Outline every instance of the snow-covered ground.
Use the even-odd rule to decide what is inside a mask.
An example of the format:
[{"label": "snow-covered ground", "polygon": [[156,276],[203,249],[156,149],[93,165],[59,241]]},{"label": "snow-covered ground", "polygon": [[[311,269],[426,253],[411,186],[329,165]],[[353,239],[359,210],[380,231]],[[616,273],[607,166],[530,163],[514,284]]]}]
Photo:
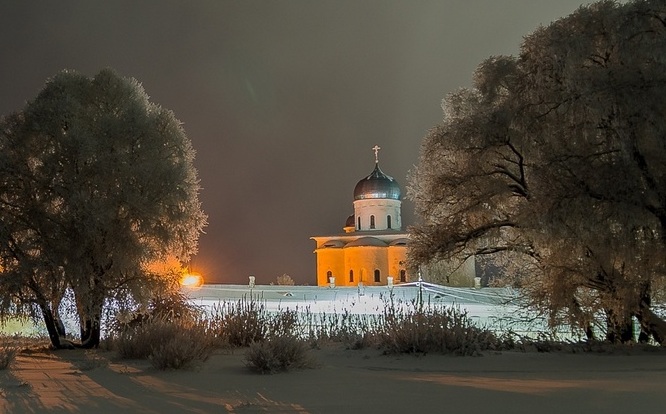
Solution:
[{"label": "snow-covered ground", "polygon": [[[479,326],[486,327],[497,332],[513,331],[522,335],[532,336],[546,331],[545,322],[528,314],[517,305],[517,295],[513,290],[501,288],[452,288],[421,282],[388,287],[331,287],[260,285],[251,288],[247,285],[220,285],[209,284],[196,288],[183,288],[183,292],[190,298],[191,302],[209,309],[215,305],[232,303],[242,300],[254,300],[260,302],[264,309],[273,312],[293,310],[314,315],[325,314],[346,313],[356,315],[379,315],[390,305],[407,311],[412,310],[421,300],[423,305],[436,307],[453,306],[466,311],[468,316]],[[0,333],[11,334],[19,332],[28,335],[42,335],[46,333],[42,323],[17,322],[0,329]],[[65,316],[65,322],[68,331],[75,332],[79,329],[73,315]]]},{"label": "snow-covered ground", "polygon": [[534,317],[526,314],[516,305],[517,297],[513,290],[502,288],[457,288],[441,286],[423,282],[391,287],[327,287],[258,285],[251,288],[247,285],[204,285],[199,288],[184,290],[194,303],[206,307],[211,307],[216,304],[233,302],[252,299],[260,302],[269,311],[291,310],[306,311],[312,314],[324,313],[328,314],[343,312],[360,315],[381,314],[389,302],[393,302],[394,306],[412,308],[421,301],[426,306],[454,306],[466,311],[469,317],[480,326],[485,326],[500,333],[509,330],[523,334],[533,334],[546,330],[542,320],[532,320]]}]

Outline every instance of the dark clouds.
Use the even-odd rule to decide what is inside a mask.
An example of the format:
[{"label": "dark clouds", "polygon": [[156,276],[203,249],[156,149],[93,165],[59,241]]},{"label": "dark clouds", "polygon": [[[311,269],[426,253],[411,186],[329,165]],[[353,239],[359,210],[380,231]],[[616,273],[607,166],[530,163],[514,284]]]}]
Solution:
[{"label": "dark clouds", "polygon": [[[141,81],[153,101],[176,112],[195,147],[203,191],[200,195],[210,223],[200,242],[200,254],[193,260],[209,281],[246,283],[248,274],[255,274],[259,283],[267,283],[286,272],[298,282],[314,284],[315,264],[311,236],[339,232],[351,210],[353,185],[373,169],[372,145],[379,144],[382,169],[397,178],[405,193],[406,173],[416,163],[421,138],[441,117],[440,101],[446,93],[469,84],[474,67],[489,55],[517,53],[522,36],[576,9],[578,1],[523,0],[433,1],[214,1],[116,1],[2,2],[0,10],[0,115],[18,109],[39,91],[46,79],[65,67],[90,75],[107,66]],[[416,220],[408,200],[403,205],[403,222],[408,224]]]}]

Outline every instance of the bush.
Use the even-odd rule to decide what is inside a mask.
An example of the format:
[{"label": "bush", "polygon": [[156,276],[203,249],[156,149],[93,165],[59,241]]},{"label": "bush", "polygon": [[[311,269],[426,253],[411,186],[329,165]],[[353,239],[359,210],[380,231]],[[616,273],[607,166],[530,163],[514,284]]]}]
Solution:
[{"label": "bush", "polygon": [[204,322],[175,320],[175,321],[163,318],[156,318],[145,321],[139,325],[122,332],[112,340],[113,347],[121,358],[128,359],[149,359],[155,368],[162,369],[172,368],[177,369],[187,367],[196,362],[201,362],[207,360],[214,348],[212,338],[208,331]]},{"label": "bush", "polygon": [[198,361],[205,361],[210,355],[214,348],[210,327],[210,321],[206,319],[202,309],[190,303],[180,291],[169,291],[152,298],[145,309],[117,315],[107,338],[102,342],[102,346],[110,350],[115,350],[122,359],[149,359],[157,369],[177,369],[189,366]]},{"label": "bush", "polygon": [[245,347],[255,342],[263,341],[268,336],[269,330],[268,324],[270,317],[264,305],[252,299],[244,299],[236,302],[222,304],[214,307],[209,317],[211,330],[220,343],[229,345],[235,347]]},{"label": "bush", "polygon": [[302,340],[292,336],[276,336],[261,342],[252,343],[245,355],[245,361],[247,366],[252,370],[261,373],[273,373],[295,369],[313,368],[317,365],[310,355],[308,348]]},{"label": "bush", "polygon": [[[444,308],[436,306],[418,306],[414,303],[394,302],[391,298],[385,302],[383,312],[377,315],[357,315],[346,311],[327,314],[313,314],[308,310],[285,310],[275,313],[269,312],[261,301],[246,298],[235,302],[228,302],[217,305],[206,315],[190,311],[159,311],[132,324],[128,324],[109,340],[122,358],[149,358],[155,367],[160,369],[185,367],[196,361],[205,361],[216,346],[250,347],[246,357],[247,365],[258,372],[274,372],[308,366],[307,343],[314,348],[327,341],[339,342],[351,349],[374,347],[382,349],[387,353],[453,353],[463,355],[476,355],[483,351],[507,349],[512,345],[508,337],[500,338],[491,331],[473,324],[466,312],[456,308]],[[162,309],[174,309],[172,303]]]},{"label": "bush", "polygon": [[202,308],[191,303],[187,297],[181,291],[168,291],[157,294],[150,299],[146,306],[139,307],[138,309],[122,309],[110,317],[109,326],[109,334],[113,336],[140,325],[147,321],[158,319],[174,321],[178,320],[181,321],[185,320],[192,321],[201,319],[204,314]]},{"label": "bush", "polygon": [[490,330],[474,325],[466,312],[456,308],[445,308],[427,305],[423,306],[412,303],[397,302],[389,298],[384,303],[383,312],[378,315],[360,315],[352,314],[347,311],[329,314],[313,315],[306,312],[305,321],[307,337],[315,346],[324,341],[341,342],[349,349],[360,349],[368,347],[378,347],[388,353],[424,353],[428,352],[447,353],[454,353],[462,355],[474,355],[486,350],[505,349],[510,346],[507,338],[499,338]]},{"label": "bush", "polygon": [[298,310],[291,310],[287,309],[278,313],[266,318],[267,330],[267,337],[286,336],[301,336],[303,330],[301,326],[301,322],[299,312]]},{"label": "bush", "polygon": [[180,291],[169,291],[161,295],[158,295],[151,299],[148,305],[145,317],[152,318],[159,318],[171,320],[194,320],[199,318],[203,315],[201,308],[191,303],[186,295]]},{"label": "bush", "polygon": [[213,350],[213,347],[208,335],[205,331],[195,328],[191,328],[186,330],[177,330],[167,341],[151,346],[151,353],[148,357],[154,367],[162,370],[169,369],[179,369],[189,367],[195,363],[207,361]]},{"label": "bush", "polygon": [[378,345],[390,353],[425,353],[429,352],[448,353],[455,353],[461,355],[477,355],[482,351],[500,349],[503,343],[492,331],[475,326],[465,312],[455,307],[441,308],[428,306],[407,310],[399,310],[392,303],[385,306],[382,320],[383,325],[379,327],[377,334]]},{"label": "bush", "polygon": [[137,325],[126,329],[110,340],[113,345],[112,348],[116,350],[120,358],[125,359],[146,359],[151,355],[152,349],[152,344],[167,342],[178,328],[174,323],[169,323],[163,320],[149,320]]},{"label": "bush", "polygon": [[321,343],[329,342],[342,343],[347,349],[361,349],[373,345],[373,333],[378,325],[378,317],[374,315],[361,315],[353,314],[346,310],[341,312],[314,314],[307,312],[304,316],[304,322],[306,335],[309,341],[316,347]]},{"label": "bush", "polygon": [[0,346],[0,347],[0,370],[4,370],[8,368],[14,360],[18,351],[15,347],[4,345]]}]

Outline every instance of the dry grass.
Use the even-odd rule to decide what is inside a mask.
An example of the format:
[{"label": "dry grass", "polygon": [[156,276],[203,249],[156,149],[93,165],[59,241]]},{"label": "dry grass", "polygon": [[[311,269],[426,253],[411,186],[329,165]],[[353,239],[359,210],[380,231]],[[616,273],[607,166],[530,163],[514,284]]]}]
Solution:
[{"label": "dry grass", "polygon": [[500,338],[491,331],[473,324],[466,312],[456,308],[446,308],[431,306],[419,306],[414,303],[395,303],[389,299],[385,301],[382,313],[375,315],[358,315],[345,312],[321,315],[318,319],[315,315],[309,315],[308,324],[308,338],[317,346],[322,342],[330,341],[343,343],[348,349],[358,349],[373,347],[381,349],[388,353],[453,353],[461,355],[475,355],[483,351],[510,348],[511,344],[506,337]]},{"label": "dry grass", "polygon": [[443,308],[432,306],[417,306],[413,303],[395,303],[390,300],[385,301],[382,313],[375,315],[358,315],[346,311],[328,314],[314,314],[307,309],[287,310],[274,313],[268,312],[262,303],[251,300],[243,300],[216,307],[209,319],[217,337],[231,347],[245,347],[279,337],[292,337],[306,340],[316,347],[327,342],[341,343],[351,350],[372,347],[383,349],[388,353],[418,353],[431,352],[473,355],[486,350],[504,349],[510,346],[509,342],[496,336],[492,331],[474,325],[466,312],[456,308]]},{"label": "dry grass", "polygon": [[247,299],[219,304],[204,315],[200,312],[160,312],[160,317],[144,318],[140,323],[125,327],[114,334],[109,342],[122,358],[148,358],[158,369],[178,369],[203,361],[218,347],[247,348],[246,365],[257,372],[270,373],[316,365],[308,351],[308,347],[318,347],[330,342],[341,343],[349,349],[376,348],[388,353],[434,353],[478,356],[481,352],[514,349],[520,350],[555,351],[562,348],[551,340],[529,341],[508,335],[498,336],[489,329],[475,325],[464,310],[453,307],[441,307],[411,303],[395,303],[389,297],[379,314],[367,315],[353,314],[347,311],[324,314],[313,314],[308,308],[275,312],[269,312],[259,300]]},{"label": "dry grass", "polygon": [[270,374],[297,369],[314,368],[317,364],[310,354],[308,348],[303,340],[293,336],[276,336],[264,341],[251,344],[245,355],[245,359],[246,365],[252,370],[264,374]]},{"label": "dry grass", "polygon": [[15,347],[7,345],[0,345],[0,370],[8,369],[14,360],[18,351]]},{"label": "dry grass", "polygon": [[263,341],[268,336],[269,330],[268,324],[270,317],[263,304],[254,300],[240,300],[236,302],[227,302],[214,307],[208,317],[210,323],[209,327],[213,334],[217,339],[219,344],[223,344],[233,347],[246,347],[253,343]]},{"label": "dry grass", "polygon": [[303,316],[307,339],[316,347],[323,343],[331,342],[336,343],[342,343],[347,349],[361,349],[372,345],[373,332],[378,324],[378,317],[374,315],[361,315],[353,314],[346,310],[341,312],[316,314],[305,312]]},{"label": "dry grass", "polygon": [[151,352],[148,358],[154,367],[162,370],[169,369],[178,369],[191,367],[192,365],[206,361],[212,353],[214,349],[210,335],[204,330],[199,327],[191,327],[188,329],[176,329],[171,336],[163,341],[151,346]]},{"label": "dry grass", "polygon": [[46,350],[50,348],[50,342],[48,338],[34,337],[33,336],[25,337],[16,335],[8,336],[4,336],[0,335],[0,370],[4,370],[10,368],[17,355],[20,353],[29,353],[38,350]]},{"label": "dry grass", "polygon": [[[567,344],[550,337],[531,339],[508,334],[499,337],[489,329],[475,325],[463,309],[395,302],[389,297],[378,314],[364,315],[350,313],[346,310],[330,313],[313,313],[307,308],[270,312],[260,300],[248,299],[223,303],[206,312],[190,304],[186,298],[177,295],[158,300],[145,312],[111,324],[108,336],[101,343],[102,348],[115,351],[121,359],[148,359],[157,369],[182,369],[203,362],[218,348],[248,348],[245,358],[247,366],[254,371],[269,373],[317,366],[308,349],[331,343],[340,343],[349,349],[375,348],[391,354],[402,353],[435,353],[465,355],[478,355],[483,352],[509,349],[543,352],[599,352],[606,349],[606,343]],[[20,349],[13,337],[0,338],[0,369],[7,369]],[[84,369],[94,369],[108,362],[94,359],[86,362]]]},{"label": "dry grass", "polygon": [[198,308],[188,303],[184,296],[176,294],[153,301],[147,312],[139,315],[124,323],[117,323],[109,336],[105,341],[104,346],[117,352],[119,357],[125,359],[149,359],[155,368],[162,369],[177,369],[189,367],[197,363],[205,361],[215,349],[214,337],[210,327],[210,322]]},{"label": "dry grass", "polygon": [[189,367],[196,363],[205,361],[215,349],[213,337],[206,328],[206,324],[199,321],[162,318],[156,318],[145,321],[136,327],[125,330],[112,339],[113,344],[111,348],[116,350],[120,358],[127,359],[149,359],[155,368],[162,369],[176,369]]},{"label": "dry grass", "polygon": [[472,323],[466,312],[454,307],[443,308],[433,307],[421,307],[410,310],[400,310],[393,306],[387,306],[384,310],[381,325],[376,333],[378,345],[388,353],[425,353],[432,352],[448,354],[452,353],[460,355],[477,355],[484,351],[501,349],[506,347],[504,341],[500,339],[490,330],[481,328]]}]

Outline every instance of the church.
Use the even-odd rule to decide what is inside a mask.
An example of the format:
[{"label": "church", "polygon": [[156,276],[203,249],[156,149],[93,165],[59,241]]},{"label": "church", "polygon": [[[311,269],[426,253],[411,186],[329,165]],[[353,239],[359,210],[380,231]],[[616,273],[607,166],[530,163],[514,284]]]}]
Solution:
[{"label": "church", "polygon": [[316,242],[317,286],[356,286],[360,285],[373,286],[404,283],[410,281],[410,275],[406,265],[408,234],[402,230],[401,215],[401,190],[395,179],[382,171],[379,165],[378,152],[381,147],[375,146],[375,165],[371,173],[359,181],[354,188],[353,201],[354,214],[348,217],[341,233],[335,235],[310,237]]}]

